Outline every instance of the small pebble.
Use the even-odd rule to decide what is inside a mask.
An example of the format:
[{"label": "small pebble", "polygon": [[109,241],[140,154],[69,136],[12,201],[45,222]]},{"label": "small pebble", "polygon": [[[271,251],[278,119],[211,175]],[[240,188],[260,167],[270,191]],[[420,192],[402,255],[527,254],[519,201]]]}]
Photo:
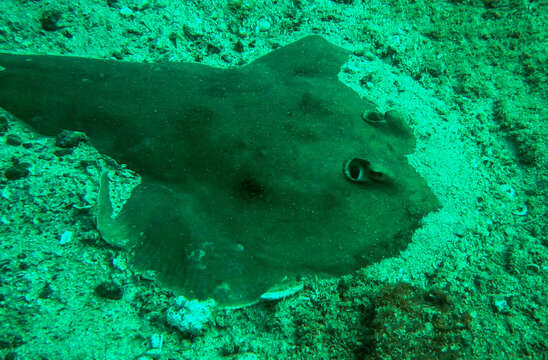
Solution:
[{"label": "small pebble", "polygon": [[505,297],[501,295],[495,295],[492,299],[492,305],[495,312],[499,313],[506,314],[510,313],[510,306],[507,301]]},{"label": "small pebble", "polygon": [[526,205],[523,205],[516,210],[511,213],[515,215],[518,216],[526,216],[528,213],[528,209]]},{"label": "small pebble", "polygon": [[256,31],[259,32],[264,32],[268,31],[271,27],[271,24],[268,20],[264,19],[260,19],[257,23],[256,27]]},{"label": "small pebble", "polygon": [[133,12],[129,7],[125,6],[121,8],[119,12],[120,12],[121,15],[125,17],[129,17],[133,15]]},{"label": "small pebble", "polygon": [[73,233],[70,231],[66,231],[62,234],[61,234],[59,242],[59,245],[64,245],[70,243],[72,239]]},{"label": "small pebble", "polygon": [[150,338],[150,347],[153,349],[161,349],[163,345],[163,335],[157,334],[152,334]]}]

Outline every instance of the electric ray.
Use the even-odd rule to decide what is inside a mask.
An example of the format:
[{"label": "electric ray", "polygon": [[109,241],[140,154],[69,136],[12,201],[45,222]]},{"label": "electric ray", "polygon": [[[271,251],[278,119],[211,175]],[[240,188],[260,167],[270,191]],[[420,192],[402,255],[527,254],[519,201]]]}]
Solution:
[{"label": "electric ray", "polygon": [[55,135],[64,129],[84,131],[99,151],[127,165],[141,175],[142,181],[117,217],[112,217],[107,178],[103,177],[98,209],[98,228],[105,240],[127,248],[134,269],[155,271],[162,285],[186,296],[202,299],[212,297],[222,304],[234,305],[252,302],[268,289],[300,274],[315,273],[340,275],[397,253],[405,248],[423,216],[438,207],[439,203],[424,181],[408,163],[405,155],[414,151],[415,139],[401,117],[378,114],[373,103],[364,101],[353,91],[338,80],[338,73],[350,53],[316,36],[310,36],[272,52],[241,68],[221,69],[194,63],[134,63],[60,56],[35,56],[0,54],[0,105],[45,135]]}]

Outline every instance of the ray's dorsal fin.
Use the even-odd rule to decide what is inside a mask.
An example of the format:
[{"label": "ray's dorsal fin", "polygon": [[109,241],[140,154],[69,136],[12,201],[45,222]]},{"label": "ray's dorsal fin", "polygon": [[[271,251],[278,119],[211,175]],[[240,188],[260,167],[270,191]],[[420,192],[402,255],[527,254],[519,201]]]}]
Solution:
[{"label": "ray's dorsal fin", "polygon": [[341,67],[348,59],[350,52],[340,47],[335,47],[320,36],[308,36],[308,37],[283,47],[278,50],[265,55],[248,65],[250,68],[266,66],[280,75],[289,79],[295,76],[310,77],[326,77],[336,79]]}]

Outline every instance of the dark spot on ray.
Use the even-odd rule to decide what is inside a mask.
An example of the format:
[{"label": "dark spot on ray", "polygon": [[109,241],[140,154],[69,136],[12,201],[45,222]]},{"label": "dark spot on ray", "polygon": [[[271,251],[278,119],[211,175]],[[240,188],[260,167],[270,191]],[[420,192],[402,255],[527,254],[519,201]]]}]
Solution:
[{"label": "dark spot on ray", "polygon": [[314,75],[318,73],[318,70],[315,68],[313,67],[299,66],[295,68],[293,72],[294,75],[299,76],[306,77]]},{"label": "dark spot on ray", "polygon": [[237,192],[240,196],[244,198],[249,200],[260,199],[265,194],[265,189],[263,185],[257,180],[251,177],[246,177],[238,183]]},{"label": "dark spot on ray", "polygon": [[329,110],[321,100],[321,99],[315,97],[309,93],[304,93],[301,98],[301,100],[298,105],[299,110],[306,114],[319,115],[325,115],[329,113]]}]

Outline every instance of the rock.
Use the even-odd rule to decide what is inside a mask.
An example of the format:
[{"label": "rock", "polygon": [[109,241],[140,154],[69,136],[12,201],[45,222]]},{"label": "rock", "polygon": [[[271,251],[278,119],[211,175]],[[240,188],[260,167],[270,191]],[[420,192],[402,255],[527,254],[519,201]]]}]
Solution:
[{"label": "rock", "polygon": [[219,54],[221,51],[220,47],[217,46],[213,44],[209,43],[207,43],[206,48],[208,54]]},{"label": "rock", "polygon": [[5,170],[4,175],[8,180],[16,180],[28,176],[30,172],[24,164],[16,164]]},{"label": "rock", "polygon": [[50,284],[48,283],[46,283],[39,293],[38,296],[40,299],[45,299],[50,298],[54,291]]},{"label": "rock", "polygon": [[234,44],[233,48],[236,52],[241,53],[244,51],[244,47],[243,43],[239,40]]},{"label": "rock", "polygon": [[14,134],[10,134],[6,136],[6,144],[10,145],[15,146],[21,145],[22,141],[20,137],[18,135]]},{"label": "rock", "polygon": [[123,291],[120,285],[119,285],[114,282],[104,282],[100,284],[95,288],[95,294],[100,297],[113,300],[120,300],[123,295]]},{"label": "rock", "polygon": [[66,231],[61,234],[59,242],[59,245],[64,245],[70,243],[72,239],[73,235],[74,234],[70,231]]},{"label": "rock", "polygon": [[133,12],[129,7],[125,6],[121,8],[120,11],[119,11],[122,16],[127,17],[131,17],[133,14]]},{"label": "rock", "polygon": [[78,146],[79,143],[86,140],[86,136],[84,133],[80,132],[67,130],[63,130],[57,135],[56,140],[56,146],[63,148],[72,148]]},{"label": "rock", "polygon": [[57,10],[51,10],[51,9],[43,12],[40,18],[40,22],[42,29],[46,30],[47,31],[55,31],[60,29],[63,27],[58,25],[58,21],[59,21],[62,15],[61,11]]},{"label": "rock", "polygon": [[211,320],[212,315],[212,311],[215,306],[215,301],[211,300],[203,301],[193,300],[189,300],[182,296],[180,296],[175,299],[173,306],[168,309],[166,316],[167,322],[168,324],[177,328],[185,335],[196,336],[200,334],[203,330],[205,325]]},{"label": "rock", "polygon": [[491,300],[491,302],[493,309],[496,313],[506,314],[510,314],[511,308],[505,296],[501,295],[494,295]]},{"label": "rock", "polygon": [[73,154],[73,152],[74,152],[72,148],[61,148],[63,149],[58,149],[54,151],[54,153],[57,157],[61,157]]},{"label": "rock", "polygon": [[271,29],[271,23],[267,20],[263,18],[264,19],[261,19],[257,22],[256,29],[257,32],[265,32]]},{"label": "rock", "polygon": [[18,357],[16,352],[10,351],[12,352],[8,352],[4,357],[4,360],[17,360]]}]

